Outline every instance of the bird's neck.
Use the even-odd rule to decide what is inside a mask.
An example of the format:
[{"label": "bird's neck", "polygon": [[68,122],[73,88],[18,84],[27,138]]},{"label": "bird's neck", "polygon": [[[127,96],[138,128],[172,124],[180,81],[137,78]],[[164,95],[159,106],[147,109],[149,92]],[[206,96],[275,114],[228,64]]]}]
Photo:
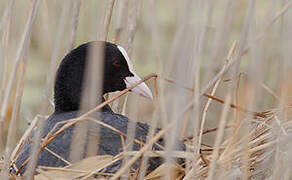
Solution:
[{"label": "bird's neck", "polygon": [[[63,100],[56,101],[55,99],[55,113],[59,114],[60,113],[76,111],[79,111],[80,109],[80,103],[76,104],[67,103],[67,101],[61,101]],[[104,112],[113,112],[110,106],[108,105],[106,105],[99,110],[99,111]],[[96,106],[94,107],[88,107],[87,111],[88,109],[89,110],[95,108]],[[101,103],[105,101],[105,100],[102,96],[101,101]],[[82,111],[86,111],[85,109],[82,109]]]}]

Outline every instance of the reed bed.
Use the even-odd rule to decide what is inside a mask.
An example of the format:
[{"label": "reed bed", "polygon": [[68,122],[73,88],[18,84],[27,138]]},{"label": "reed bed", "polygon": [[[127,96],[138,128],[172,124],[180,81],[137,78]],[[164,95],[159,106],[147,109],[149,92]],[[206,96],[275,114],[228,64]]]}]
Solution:
[{"label": "reed bed", "polygon": [[[292,120],[292,82],[291,78],[292,16],[292,2],[284,0],[220,0],[216,1],[204,0],[157,1],[127,0],[122,1],[88,0],[60,0],[28,0],[24,1],[0,0],[0,108],[0,179],[35,179],[39,180],[56,179],[206,179],[292,179]],[[41,137],[43,127],[46,119],[53,112],[52,93],[56,70],[60,61],[65,54],[78,45],[92,40],[105,40],[122,45],[128,52],[135,66],[136,71],[144,78],[135,85],[122,91],[106,95],[106,100],[76,118],[59,123],[45,137]],[[125,144],[122,152],[117,155],[90,156],[84,159],[77,158],[82,154],[77,147],[84,142],[72,140],[70,154],[71,160],[62,159],[69,165],[64,167],[35,167],[38,153],[45,149],[60,159],[63,158],[46,148],[60,133],[74,125],[82,135],[87,130],[77,124],[82,121],[91,121],[119,133]],[[135,123],[140,121],[148,123],[151,127],[146,142],[133,138],[134,134],[130,131],[126,134],[88,115],[109,104],[114,111],[125,115]],[[34,142],[31,157],[23,164],[29,167],[23,177],[9,172],[26,141]],[[128,92],[144,81],[150,86],[154,95],[154,101],[149,101]],[[86,81],[88,87],[93,87],[89,93],[83,96],[82,107],[91,102],[87,99],[93,99],[100,90],[98,83],[98,77]],[[163,164],[151,172],[147,171],[147,160],[151,157],[161,157],[165,160]],[[155,151],[150,148],[163,136],[166,141],[163,151]],[[114,173],[106,173],[105,169],[120,160],[124,165]],[[186,144],[186,151],[171,151],[178,138]],[[100,64],[88,69],[89,75],[99,70]],[[130,151],[134,143],[141,146],[140,151]],[[174,160],[178,158],[184,159],[184,164],[179,164]],[[101,58],[95,53],[90,60]],[[138,162],[138,167],[133,168],[133,164]],[[161,131],[155,133],[157,126]],[[35,137],[29,138],[33,132]]]}]

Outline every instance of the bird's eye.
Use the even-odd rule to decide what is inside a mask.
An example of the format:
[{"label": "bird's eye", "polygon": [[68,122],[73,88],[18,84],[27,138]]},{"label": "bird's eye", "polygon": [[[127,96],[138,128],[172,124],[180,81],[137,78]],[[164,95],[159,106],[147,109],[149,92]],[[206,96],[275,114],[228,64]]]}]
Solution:
[{"label": "bird's eye", "polygon": [[118,67],[122,66],[115,60],[113,63],[113,66]]}]

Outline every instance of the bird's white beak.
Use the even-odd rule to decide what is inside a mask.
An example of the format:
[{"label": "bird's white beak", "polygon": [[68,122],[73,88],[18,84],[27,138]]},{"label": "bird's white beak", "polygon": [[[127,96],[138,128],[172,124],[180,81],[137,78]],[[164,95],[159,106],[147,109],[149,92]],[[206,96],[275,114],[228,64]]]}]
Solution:
[{"label": "bird's white beak", "polygon": [[[117,47],[123,55],[125,59],[126,60],[130,71],[134,76],[126,77],[124,80],[126,84],[127,89],[128,88],[134,85],[142,79],[134,72],[133,66],[127,53],[125,49],[122,47],[118,45]],[[132,91],[139,94],[140,95],[150,99],[153,100],[153,96],[151,91],[145,83],[144,82],[140,84],[139,85],[132,89]]]},{"label": "bird's white beak", "polygon": [[[147,85],[144,82],[140,84],[139,85],[132,89],[132,91],[140,95],[150,99],[153,100],[153,96],[151,91]],[[137,75],[138,74],[131,72],[135,75],[134,76],[126,77],[124,81],[125,81],[127,88],[128,88],[134,85],[142,79]]]}]

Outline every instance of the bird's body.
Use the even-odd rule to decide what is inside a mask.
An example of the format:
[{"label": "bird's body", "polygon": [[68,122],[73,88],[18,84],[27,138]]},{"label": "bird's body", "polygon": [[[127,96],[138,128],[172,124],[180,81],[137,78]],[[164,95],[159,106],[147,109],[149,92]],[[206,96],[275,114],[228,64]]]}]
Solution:
[{"label": "bird's body", "polygon": [[[48,151],[44,150],[40,153],[37,164],[41,166],[45,166],[56,167],[69,165],[61,159],[69,160],[71,142],[74,129],[74,125],[68,129],[64,131],[53,140],[47,147],[50,150],[62,157],[62,159],[54,155]],[[88,129],[86,137],[96,137],[96,140],[99,141],[98,146],[98,155],[116,155],[122,152],[122,148],[123,148],[120,134],[108,128],[98,124],[92,121],[84,121],[87,125]],[[89,115],[93,118],[109,125],[116,129],[124,134],[127,134],[127,128],[129,121],[127,117],[111,112],[100,112]],[[78,112],[75,111],[58,114],[52,114],[46,121],[45,130],[44,128],[43,137],[54,127],[56,123],[61,122],[75,118],[78,116]],[[145,142],[148,133],[149,127],[147,124],[138,122],[136,125],[135,135],[135,139],[139,141]],[[31,142],[28,142],[23,149],[17,160],[16,165],[18,167],[23,164],[30,154],[30,149],[32,146]],[[114,172],[120,167],[120,162],[116,163],[108,169],[108,172]],[[134,142],[133,146],[133,150],[140,150],[140,145]],[[84,148],[82,152],[87,152],[88,139],[86,139]],[[153,160],[152,168],[160,164],[160,161],[156,160],[156,164]],[[154,150],[163,150],[159,146],[155,146]],[[25,167],[21,172],[22,174],[25,170]],[[163,144],[162,139],[160,144]],[[82,156],[85,157],[86,153]]]},{"label": "bird's body", "polygon": [[[45,137],[57,123],[66,121],[80,116],[81,97],[82,93],[88,91],[83,86],[84,76],[86,69],[86,65],[89,52],[91,45],[96,45],[104,44],[104,66],[102,95],[109,92],[119,91],[131,86],[140,80],[134,71],[132,65],[126,52],[121,46],[106,42],[91,42],[82,45],[73,50],[65,56],[60,65],[57,73],[55,87],[54,91],[55,111],[46,121],[42,137]],[[88,142],[88,137],[96,137],[98,153],[100,155],[116,155],[122,151],[122,141],[121,134],[90,120],[81,121],[81,123],[86,123],[87,127],[85,143],[84,147],[80,147],[80,151],[87,152]],[[66,161],[70,161],[70,149],[75,125],[64,131],[59,135],[46,147],[49,151],[45,149],[41,151],[38,157],[37,165],[58,167],[67,165]],[[127,117],[114,113],[107,104],[101,111],[90,114],[91,117],[111,126],[124,134],[127,134],[127,128],[130,121]],[[15,163],[16,167],[20,168],[23,163],[27,160],[30,155],[30,150],[32,146],[32,142],[27,142],[18,157]],[[149,128],[149,125],[137,122],[135,132],[135,139],[144,141],[145,143]],[[152,98],[151,90],[143,83],[131,90],[147,98]],[[156,167],[162,162],[156,158],[150,158],[151,169]],[[106,171],[111,172],[115,172],[122,163],[117,162]],[[141,145],[134,143],[133,150],[139,150]],[[162,149],[156,145],[152,147],[157,151]],[[26,166],[19,172],[22,173],[26,170]],[[158,143],[163,145],[163,138]],[[49,150],[58,155],[58,157],[53,154]],[[177,149],[184,149],[182,146]],[[86,153],[82,155],[86,158]],[[59,125],[58,129],[63,125]],[[14,169],[13,172],[18,171]]]}]

